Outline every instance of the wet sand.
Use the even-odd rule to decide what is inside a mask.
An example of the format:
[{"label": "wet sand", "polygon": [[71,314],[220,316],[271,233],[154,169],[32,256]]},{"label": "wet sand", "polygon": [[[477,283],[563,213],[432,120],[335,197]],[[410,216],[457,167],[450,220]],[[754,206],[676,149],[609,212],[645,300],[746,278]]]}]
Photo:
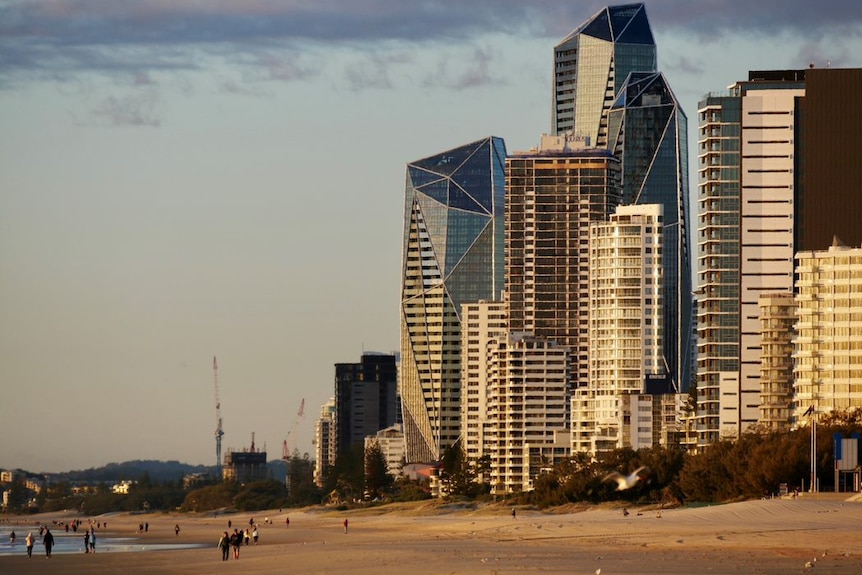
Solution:
[{"label": "wet sand", "polygon": [[[630,508],[628,517],[619,509],[600,508],[577,512],[551,513],[519,509],[515,520],[508,508],[496,507],[472,510],[418,504],[342,512],[314,509],[253,513],[259,526],[260,544],[241,547],[240,559],[222,562],[216,544],[230,519],[235,527],[246,527],[252,514],[206,515],[155,514],[141,515],[115,514],[95,519],[108,521],[109,529],[100,535],[107,536],[133,536],[150,543],[203,543],[206,548],[185,550],[58,555],[46,560],[41,544],[36,545],[32,560],[25,557],[22,534],[20,555],[0,558],[0,574],[39,574],[64,573],[199,575],[219,572],[251,574],[280,573],[374,575],[405,573],[424,573],[501,575],[525,573],[562,574],[678,574],[701,573],[728,574],[750,573],[779,575],[801,573],[859,575],[862,571],[862,502],[826,494],[789,499],[762,500],[706,507],[663,510],[659,518],[656,508]],[[72,515],[48,514],[36,517],[44,521],[71,520]],[[16,533],[24,531],[36,518],[20,517]],[[138,536],[137,525],[148,520],[150,532]],[[174,524],[181,525],[180,536],[173,535]],[[349,519],[349,532],[344,534],[343,519]],[[1,524],[0,533],[5,534],[10,524]]]}]

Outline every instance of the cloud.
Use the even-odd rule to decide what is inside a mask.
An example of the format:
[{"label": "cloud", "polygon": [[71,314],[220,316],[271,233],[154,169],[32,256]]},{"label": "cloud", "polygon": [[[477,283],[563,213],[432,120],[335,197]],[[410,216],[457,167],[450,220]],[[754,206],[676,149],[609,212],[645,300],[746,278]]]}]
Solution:
[{"label": "cloud", "polygon": [[753,33],[765,36],[771,36],[786,32],[794,32],[804,36],[820,36],[828,29],[841,28],[848,34],[862,36],[862,4],[855,0],[832,0],[828,3],[805,0],[712,0],[707,3],[678,0],[652,0],[646,3],[647,14],[654,29],[658,27],[674,30],[684,30],[700,38],[711,39],[726,33],[746,34]]},{"label": "cloud", "polygon": [[390,70],[393,65],[403,63],[398,60],[391,60],[384,55],[374,54],[367,58],[355,59],[346,65],[344,75],[351,90],[358,91],[369,89],[389,89],[393,87]]},{"label": "cloud", "polygon": [[706,68],[702,62],[683,55],[670,62],[665,61],[665,66],[662,66],[667,69],[679,71],[686,74],[697,76],[701,76],[704,72]]},{"label": "cloud", "polygon": [[[288,60],[279,60],[271,54],[311,45],[320,50],[336,47],[372,52],[385,42],[469,44],[486,33],[560,39],[607,4],[601,1],[544,0],[536,3],[519,0],[233,0],[51,0],[0,0],[0,85],[9,86],[12,76],[19,80],[31,78],[70,79],[81,73],[110,73],[133,70],[200,69],[208,56],[229,59],[238,55],[263,66],[270,80],[293,81],[310,77],[310,69]],[[833,0],[827,4],[801,0],[716,0],[706,3],[687,0],[649,0],[646,9],[655,32],[687,34],[707,42],[726,34],[776,35],[790,32],[815,42],[832,30],[849,37],[862,37],[862,4],[856,0]],[[346,75],[352,86],[386,86],[385,64],[371,60],[364,68]],[[478,66],[460,80],[464,87],[489,81],[478,59]]]},{"label": "cloud", "polygon": [[133,126],[160,127],[160,121],[156,113],[158,101],[158,93],[152,89],[138,90],[123,96],[110,96],[101,101],[92,111],[92,116],[97,124],[105,124],[113,126]]},{"label": "cloud", "polygon": [[489,49],[476,48],[473,52],[471,57],[467,58],[459,57],[456,64],[463,65],[462,69],[453,74],[449,74],[444,71],[448,66],[448,61],[441,64],[441,72],[439,82],[452,89],[463,90],[486,86],[501,85],[505,83],[503,79],[494,76],[492,72],[493,54]]}]

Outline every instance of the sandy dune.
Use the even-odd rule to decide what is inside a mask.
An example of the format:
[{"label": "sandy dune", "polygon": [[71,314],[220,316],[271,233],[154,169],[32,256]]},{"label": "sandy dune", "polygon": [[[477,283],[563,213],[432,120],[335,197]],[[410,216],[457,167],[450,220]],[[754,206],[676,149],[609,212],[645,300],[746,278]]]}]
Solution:
[{"label": "sandy dune", "polygon": [[[260,544],[242,548],[240,559],[222,562],[216,543],[230,518],[234,527],[247,526],[250,514],[190,517],[181,515],[151,514],[146,516],[110,515],[108,535],[134,535],[142,516],[150,523],[150,532],[140,538],[149,542],[200,542],[208,547],[192,550],[61,555],[46,560],[40,544],[29,561],[24,554],[0,558],[0,574],[72,573],[189,575],[219,573],[281,573],[373,575],[411,573],[504,575],[521,573],[600,574],[737,573],[780,574],[804,573],[857,575],[862,573],[862,503],[824,494],[792,499],[754,501],[707,507],[664,510],[659,518],[654,508],[632,508],[626,517],[620,509],[598,509],[567,513],[548,513],[519,509],[515,520],[508,509],[499,507],[474,511],[425,507],[421,505],[343,512],[313,510],[254,513],[260,529]],[[66,519],[60,513],[41,517],[46,521]],[[183,530],[177,538],[172,527],[178,522]],[[343,519],[349,519],[349,533],[344,534]],[[0,534],[9,527],[0,524]]]}]

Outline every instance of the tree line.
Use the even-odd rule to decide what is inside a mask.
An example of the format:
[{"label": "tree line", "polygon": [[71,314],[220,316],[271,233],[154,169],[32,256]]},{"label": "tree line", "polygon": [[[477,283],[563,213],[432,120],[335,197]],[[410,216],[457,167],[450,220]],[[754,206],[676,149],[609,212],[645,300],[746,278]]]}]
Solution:
[{"label": "tree line", "polygon": [[[533,480],[533,490],[505,495],[505,500],[543,508],[581,502],[620,501],[669,505],[696,503],[714,503],[776,495],[783,485],[790,491],[810,489],[811,428],[806,427],[787,432],[772,432],[756,427],[735,440],[718,441],[694,455],[676,447],[659,447],[639,450],[623,449],[600,453],[594,458],[582,452],[550,466]],[[325,470],[318,486],[313,477],[313,461],[297,452],[288,461],[287,482],[268,480],[242,484],[212,479],[193,485],[184,485],[182,479],[154,481],[145,472],[126,494],[114,494],[105,483],[74,493],[68,480],[46,485],[35,498],[30,500],[22,478],[9,485],[9,510],[28,512],[79,509],[83,515],[96,515],[112,511],[177,510],[203,512],[221,509],[244,511],[326,504],[341,506],[377,504],[431,498],[429,482],[391,473],[379,445],[373,442],[366,448],[361,442],[339,453],[334,465]],[[457,443],[445,452],[435,470],[447,496],[479,501],[492,501],[489,457],[470,463]],[[832,491],[835,466],[833,436],[862,436],[862,408],[823,416],[818,424],[816,471],[821,491]],[[644,479],[631,489],[619,491],[605,478],[612,472],[628,473],[645,465]]]}]

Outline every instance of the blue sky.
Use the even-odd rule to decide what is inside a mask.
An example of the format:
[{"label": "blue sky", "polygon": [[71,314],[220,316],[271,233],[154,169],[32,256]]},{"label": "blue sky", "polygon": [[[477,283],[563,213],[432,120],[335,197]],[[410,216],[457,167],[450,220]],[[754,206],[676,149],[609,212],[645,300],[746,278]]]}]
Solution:
[{"label": "blue sky", "polygon": [[[530,148],[549,127],[553,45],[606,4],[592,1],[440,0],[192,1],[0,0],[0,391],[0,468],[59,471],[147,457],[210,464],[215,463],[212,355],[218,356],[225,449],[247,447],[255,431],[257,445],[278,458],[285,438],[307,452],[320,406],[332,395],[334,363],[358,361],[362,351],[394,351],[399,347],[398,304],[405,163],[491,135],[503,137],[510,151]],[[862,66],[862,4],[855,2],[657,0],[646,3],[663,71],[688,114],[693,139],[698,98],[746,77],[749,69]],[[292,432],[302,398],[307,404],[302,423]]]}]

